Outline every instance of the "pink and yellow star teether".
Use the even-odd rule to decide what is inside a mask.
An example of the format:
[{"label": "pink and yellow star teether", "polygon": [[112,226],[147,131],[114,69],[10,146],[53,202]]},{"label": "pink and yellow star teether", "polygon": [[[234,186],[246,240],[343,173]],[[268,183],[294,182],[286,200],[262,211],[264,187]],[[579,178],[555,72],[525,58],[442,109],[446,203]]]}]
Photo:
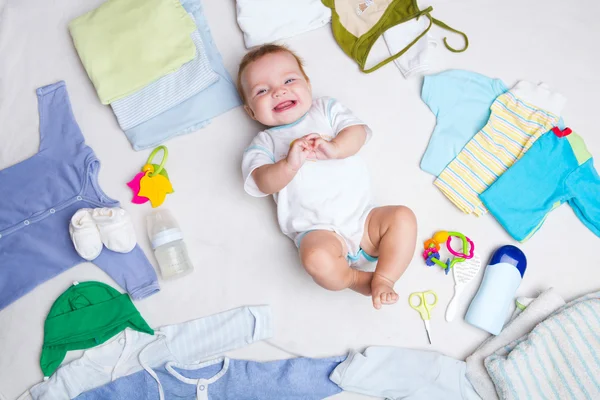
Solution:
[{"label": "pink and yellow star teether", "polygon": [[[153,150],[149,157],[147,162],[142,168],[142,172],[136,174],[132,180],[127,183],[133,193],[132,203],[137,204],[142,204],[149,201],[154,209],[159,206],[164,202],[166,195],[174,192],[173,188],[169,179],[168,174],[164,166],[168,157],[168,149],[164,146],[160,146]],[[150,163],[159,150],[163,150],[163,158],[160,165]]]}]

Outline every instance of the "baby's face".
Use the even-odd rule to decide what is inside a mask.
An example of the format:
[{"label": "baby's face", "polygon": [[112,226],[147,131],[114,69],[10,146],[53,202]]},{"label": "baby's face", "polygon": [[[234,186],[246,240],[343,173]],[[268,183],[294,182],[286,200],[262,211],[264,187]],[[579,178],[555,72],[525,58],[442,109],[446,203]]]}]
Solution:
[{"label": "baby's face", "polygon": [[287,124],[294,122],[307,113],[312,104],[312,97],[311,86],[302,73],[296,60],[292,54],[285,52],[279,52],[268,54],[248,65],[242,74],[241,81],[247,103],[245,109],[252,118],[267,126],[275,126]]}]

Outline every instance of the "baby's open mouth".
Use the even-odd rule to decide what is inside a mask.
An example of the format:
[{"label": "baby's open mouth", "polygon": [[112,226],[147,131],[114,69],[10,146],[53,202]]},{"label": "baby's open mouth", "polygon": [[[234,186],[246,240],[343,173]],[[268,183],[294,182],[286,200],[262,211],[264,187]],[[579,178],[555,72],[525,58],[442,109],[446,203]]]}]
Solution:
[{"label": "baby's open mouth", "polygon": [[289,100],[280,103],[273,108],[273,111],[277,112],[281,112],[286,111],[294,107],[297,103],[297,102],[293,100]]}]

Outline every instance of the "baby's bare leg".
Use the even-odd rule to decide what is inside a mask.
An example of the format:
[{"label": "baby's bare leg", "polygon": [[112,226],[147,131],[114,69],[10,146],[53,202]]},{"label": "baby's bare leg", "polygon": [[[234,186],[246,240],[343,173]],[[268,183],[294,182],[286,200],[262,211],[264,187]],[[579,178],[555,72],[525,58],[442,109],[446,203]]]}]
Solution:
[{"label": "baby's bare leg", "polygon": [[415,215],[409,208],[402,206],[386,206],[373,209],[366,220],[365,232],[360,245],[367,254],[379,257],[371,284],[371,292],[373,304],[376,309],[380,309],[382,304],[393,304],[398,300],[398,296],[393,289],[394,284],[405,271],[413,257],[416,244],[417,223]]},{"label": "baby's bare leg", "polygon": [[349,288],[365,295],[371,294],[371,279],[374,274],[355,270],[349,267],[346,257],[347,251],[345,243],[341,237],[334,232],[321,230],[308,232],[302,239],[300,247],[300,254],[303,266],[317,284],[329,290],[337,291]]}]

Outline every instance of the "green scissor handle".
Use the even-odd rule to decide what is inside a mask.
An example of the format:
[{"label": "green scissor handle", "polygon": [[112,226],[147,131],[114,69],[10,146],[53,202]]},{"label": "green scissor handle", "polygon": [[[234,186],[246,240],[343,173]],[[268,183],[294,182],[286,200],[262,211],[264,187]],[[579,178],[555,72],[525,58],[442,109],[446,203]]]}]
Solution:
[{"label": "green scissor handle", "polygon": [[[410,294],[409,299],[409,304],[412,308],[420,313],[422,319],[426,321],[431,319],[431,311],[436,305],[438,300],[437,295],[433,290],[429,290],[422,292],[417,292]],[[434,300],[429,304],[427,295],[432,295]],[[419,298],[419,302],[416,306],[412,300],[414,298]]]}]

